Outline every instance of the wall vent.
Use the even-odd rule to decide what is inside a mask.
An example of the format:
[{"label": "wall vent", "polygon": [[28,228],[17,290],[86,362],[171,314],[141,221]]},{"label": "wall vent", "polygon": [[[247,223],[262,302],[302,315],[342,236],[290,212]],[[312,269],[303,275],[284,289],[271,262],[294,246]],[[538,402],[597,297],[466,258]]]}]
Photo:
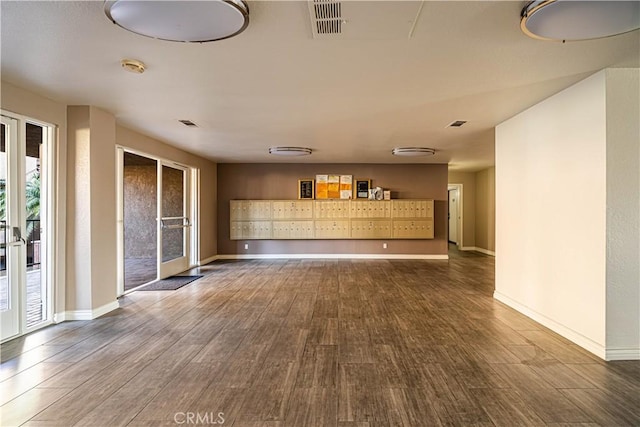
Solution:
[{"label": "wall vent", "polygon": [[314,38],[321,36],[328,36],[340,34],[342,33],[342,25],[343,21],[342,14],[342,7],[341,2],[333,0],[308,0],[312,30]]},{"label": "wall vent", "polygon": [[458,120],[449,124],[447,127],[462,127],[467,121],[462,120]]},{"label": "wall vent", "polygon": [[179,122],[188,127],[198,127],[195,123],[190,120],[184,119],[180,119],[182,120],[178,120]]}]

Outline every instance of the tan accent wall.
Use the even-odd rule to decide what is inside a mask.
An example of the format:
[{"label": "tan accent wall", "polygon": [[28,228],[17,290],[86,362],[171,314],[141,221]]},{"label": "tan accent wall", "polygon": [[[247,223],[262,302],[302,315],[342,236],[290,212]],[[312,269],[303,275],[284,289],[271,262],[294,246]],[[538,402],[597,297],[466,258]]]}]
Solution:
[{"label": "tan accent wall", "polygon": [[54,196],[55,214],[57,219],[56,226],[56,244],[54,249],[57,263],[53,267],[55,287],[53,306],[55,314],[65,311],[66,271],[64,267],[67,261],[66,252],[66,218],[67,206],[66,202],[67,192],[66,172],[67,168],[67,106],[32,92],[2,81],[0,90],[1,94],[0,100],[2,109],[11,112],[49,123],[56,126],[56,151],[55,155],[58,166],[55,175],[55,192]]},{"label": "tan accent wall", "polygon": [[476,247],[476,173],[472,172],[456,172],[450,171],[448,174],[448,184],[462,184],[463,188],[462,194],[463,214],[463,225],[462,247]]},{"label": "tan accent wall", "polygon": [[[416,254],[442,255],[447,253],[446,231],[447,199],[447,165],[420,165],[416,164],[402,165],[376,164],[218,164],[218,252],[223,255],[250,254]],[[372,179],[372,186],[378,186],[392,190],[392,198],[409,199],[434,199],[435,238],[431,240],[389,240],[387,249],[382,249],[382,240],[302,240],[290,241],[274,240],[230,241],[229,236],[229,201],[235,199],[298,199],[297,185],[300,178],[315,178],[316,174],[328,174],[352,174],[355,178]],[[244,249],[244,243],[249,243],[249,250]]]},{"label": "tan accent wall", "polygon": [[476,172],[476,192],[475,196],[476,200],[475,235],[475,247],[488,250],[495,253],[495,167]]}]

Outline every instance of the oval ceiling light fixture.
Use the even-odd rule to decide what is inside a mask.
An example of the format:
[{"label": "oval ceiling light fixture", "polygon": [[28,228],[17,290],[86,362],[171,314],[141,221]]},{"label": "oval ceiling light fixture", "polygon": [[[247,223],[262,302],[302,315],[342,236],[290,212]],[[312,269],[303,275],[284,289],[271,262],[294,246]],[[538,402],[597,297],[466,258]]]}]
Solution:
[{"label": "oval ceiling light fixture", "polygon": [[157,39],[169,41],[201,43],[225,39],[241,33],[249,24],[249,10],[247,4],[240,0],[165,1],[123,0],[105,1],[104,11],[107,16],[113,23],[125,29],[137,34]]},{"label": "oval ceiling light fixture", "polygon": [[400,156],[414,157],[423,156],[431,156],[435,154],[436,150],[432,148],[418,147],[397,147],[391,150],[393,155]]},{"label": "oval ceiling light fixture", "polygon": [[536,39],[552,41],[574,41],[595,39],[613,36],[640,29],[640,1],[620,1],[616,0],[604,1],[558,0],[536,0],[528,3],[521,12],[521,29],[527,35]]},{"label": "oval ceiling light fixture", "polygon": [[126,70],[133,73],[140,74],[144,73],[146,67],[144,63],[138,60],[132,59],[124,59],[122,60],[121,61],[121,66]]},{"label": "oval ceiling light fixture", "polygon": [[300,147],[270,147],[269,150],[269,154],[275,155],[286,156],[303,156],[312,154],[312,149],[308,148]]}]

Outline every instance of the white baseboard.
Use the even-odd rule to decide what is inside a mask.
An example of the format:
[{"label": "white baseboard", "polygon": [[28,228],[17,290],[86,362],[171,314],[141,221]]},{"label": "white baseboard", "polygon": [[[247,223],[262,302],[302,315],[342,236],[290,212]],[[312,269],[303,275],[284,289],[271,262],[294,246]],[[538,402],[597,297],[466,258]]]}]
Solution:
[{"label": "white baseboard", "polygon": [[488,250],[483,248],[477,247],[460,247],[460,250],[465,251],[474,251],[478,252],[495,257],[496,255],[497,254],[493,251]]},{"label": "white baseboard", "polygon": [[227,254],[217,255],[217,259],[299,259],[403,259],[426,260],[446,260],[450,258],[445,254],[428,255],[428,254],[345,254]]},{"label": "white baseboard", "polygon": [[202,266],[219,259],[218,255],[215,255],[199,261],[197,265],[198,266]]},{"label": "white baseboard", "polygon": [[606,348],[606,361],[632,360],[640,360],[640,348]]},{"label": "white baseboard", "polygon": [[494,298],[521,313],[562,336],[578,345],[586,350],[607,361],[608,352],[604,346],[581,334],[532,309],[524,305],[497,291],[494,291]]},{"label": "white baseboard", "polygon": [[92,320],[119,308],[119,304],[117,300],[112,302],[104,305],[95,309],[91,310],[76,310],[66,311],[63,313],[54,315],[54,320],[57,324],[62,321],[81,320]]}]

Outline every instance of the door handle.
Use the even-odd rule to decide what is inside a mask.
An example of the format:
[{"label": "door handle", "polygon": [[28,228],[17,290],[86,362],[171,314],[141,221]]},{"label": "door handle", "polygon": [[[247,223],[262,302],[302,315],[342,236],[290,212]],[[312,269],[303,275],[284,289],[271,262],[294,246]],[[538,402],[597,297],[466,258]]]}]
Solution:
[{"label": "door handle", "polygon": [[26,244],[25,240],[22,236],[21,229],[18,227],[10,227],[11,229],[12,233],[13,241],[9,242],[7,242],[7,246],[16,246],[20,244]]}]

